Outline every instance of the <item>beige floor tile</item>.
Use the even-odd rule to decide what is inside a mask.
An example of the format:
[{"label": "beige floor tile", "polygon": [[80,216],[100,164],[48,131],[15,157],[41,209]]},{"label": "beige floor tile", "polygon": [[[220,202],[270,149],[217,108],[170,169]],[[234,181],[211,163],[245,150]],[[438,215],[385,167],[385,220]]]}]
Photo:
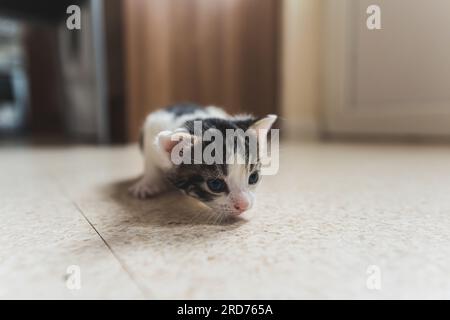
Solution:
[{"label": "beige floor tile", "polygon": [[[58,299],[105,298],[143,298],[142,292],[114,256],[99,236],[86,220],[77,208],[76,204],[67,197],[58,183],[51,175],[48,169],[52,165],[53,153],[41,150],[11,149],[1,149],[0,154],[0,166],[1,170],[0,189],[0,298],[12,299],[16,298],[25,299],[32,298],[45,299],[54,298]],[[67,272],[69,267],[74,265],[80,267],[80,287],[78,291],[68,284],[75,275],[71,276]],[[66,163],[66,170],[70,170],[71,163]],[[54,151],[58,153],[65,151]]]},{"label": "beige floor tile", "polygon": [[[217,223],[191,200],[174,193],[144,202],[130,198],[126,192],[131,180],[140,173],[141,165],[137,147],[115,148],[78,147],[50,153],[47,168],[71,200],[78,204],[85,216],[95,227],[149,298],[446,298],[450,298],[450,196],[450,150],[445,147],[343,144],[283,145],[279,175],[265,178],[258,194],[257,206],[249,215],[232,223]],[[367,270],[373,264],[381,269],[382,290],[369,290],[366,285],[368,277]]]}]

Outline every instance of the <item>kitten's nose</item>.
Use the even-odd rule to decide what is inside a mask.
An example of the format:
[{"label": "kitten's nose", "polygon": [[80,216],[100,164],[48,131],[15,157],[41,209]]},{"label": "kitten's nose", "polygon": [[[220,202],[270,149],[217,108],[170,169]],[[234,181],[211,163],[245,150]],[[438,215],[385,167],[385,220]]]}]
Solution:
[{"label": "kitten's nose", "polygon": [[234,207],[239,213],[240,214],[247,210],[248,209],[250,204],[248,200],[244,198],[243,198],[241,199],[240,199],[234,203]]}]

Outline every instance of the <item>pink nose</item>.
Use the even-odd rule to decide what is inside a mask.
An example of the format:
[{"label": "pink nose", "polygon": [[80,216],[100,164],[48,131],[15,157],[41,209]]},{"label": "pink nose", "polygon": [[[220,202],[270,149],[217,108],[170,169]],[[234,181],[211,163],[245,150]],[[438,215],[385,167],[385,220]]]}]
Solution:
[{"label": "pink nose", "polygon": [[240,199],[234,203],[234,207],[239,213],[239,214],[245,211],[249,208],[249,204],[248,200],[244,199]]}]

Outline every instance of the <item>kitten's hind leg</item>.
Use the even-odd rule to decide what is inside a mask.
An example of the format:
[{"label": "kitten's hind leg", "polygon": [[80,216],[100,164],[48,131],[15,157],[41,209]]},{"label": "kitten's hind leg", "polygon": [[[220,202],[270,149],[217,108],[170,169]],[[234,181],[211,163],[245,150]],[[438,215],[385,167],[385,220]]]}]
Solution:
[{"label": "kitten's hind leg", "polygon": [[139,199],[144,199],[152,197],[160,194],[170,189],[168,182],[159,174],[151,174],[145,173],[143,177],[131,187],[129,189],[130,194]]}]

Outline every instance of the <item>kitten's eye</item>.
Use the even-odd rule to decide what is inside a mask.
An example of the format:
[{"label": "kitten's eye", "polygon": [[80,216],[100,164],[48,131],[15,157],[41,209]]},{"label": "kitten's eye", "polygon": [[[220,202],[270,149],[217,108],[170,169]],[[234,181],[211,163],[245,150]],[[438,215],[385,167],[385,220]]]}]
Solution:
[{"label": "kitten's eye", "polygon": [[225,191],[226,187],[226,184],[224,180],[220,179],[210,179],[208,180],[207,181],[207,185],[210,190],[216,193],[220,193]]},{"label": "kitten's eye", "polygon": [[259,175],[258,172],[253,172],[255,173],[252,173],[249,177],[248,183],[252,185],[257,183],[259,179]]}]

